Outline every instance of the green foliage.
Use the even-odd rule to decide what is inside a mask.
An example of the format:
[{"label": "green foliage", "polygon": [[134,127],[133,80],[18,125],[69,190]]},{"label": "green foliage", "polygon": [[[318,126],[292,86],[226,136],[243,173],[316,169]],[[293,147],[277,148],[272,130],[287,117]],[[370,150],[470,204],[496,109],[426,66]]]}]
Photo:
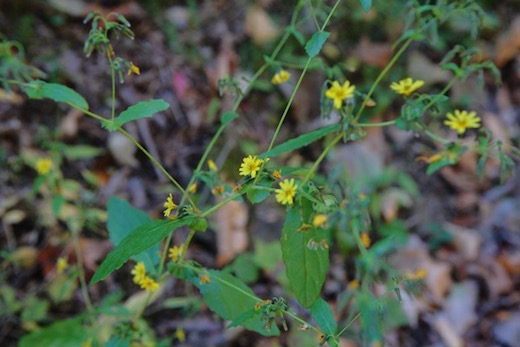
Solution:
[{"label": "green foliage", "polygon": [[[133,208],[127,201],[111,196],[107,205],[108,215],[107,226],[109,233],[109,239],[116,247],[134,230],[140,227],[151,223],[152,219],[144,212],[138,209]],[[131,257],[137,262],[141,261],[144,262],[146,268],[153,268],[159,263],[159,245],[155,244],[148,249]]]},{"label": "green foliage", "polygon": [[327,135],[339,130],[340,126],[337,124],[333,124],[315,130],[299,136],[295,138],[289,140],[275,147],[270,150],[259,155],[259,158],[273,158],[278,156],[283,153],[290,152],[308,145],[321,139]]},{"label": "green foliage", "polygon": [[371,8],[372,4],[372,0],[360,0],[361,5],[364,11],[368,11]]},{"label": "green foliage", "polygon": [[309,207],[296,204],[287,211],[286,219],[282,230],[281,243],[283,260],[286,266],[286,271],[292,291],[302,306],[307,308],[311,307],[318,298],[325,280],[327,271],[329,267],[329,256],[327,240],[322,231],[309,225],[304,225],[310,213]]},{"label": "green foliage", "polygon": [[320,298],[315,301],[315,302],[310,309],[313,318],[326,336],[333,335],[337,333],[337,326],[332,309],[326,301]]},{"label": "green foliage", "polygon": [[89,106],[85,99],[78,93],[69,87],[59,84],[46,82],[37,80],[30,83],[23,87],[24,90],[31,99],[43,99],[47,98],[57,102],[61,102],[66,103],[74,107],[78,107],[83,109],[88,110]]},{"label": "green foliage", "polygon": [[128,122],[135,120],[152,117],[156,113],[163,111],[169,108],[170,106],[167,102],[161,99],[153,99],[155,100],[143,101],[129,107],[124,111],[117,117],[112,121],[105,121],[104,126],[110,131],[114,131],[116,130]]},{"label": "green foliage", "polygon": [[133,256],[137,255],[149,249],[157,244],[169,233],[178,228],[188,224],[193,221],[192,216],[175,220],[154,220],[135,229],[118,244],[113,251],[109,253],[92,278],[90,283],[94,284],[106,278],[110,273],[119,268],[129,259]]},{"label": "green foliage", "polygon": [[89,338],[89,334],[83,327],[81,318],[74,318],[56,322],[49,326],[41,330],[32,333],[23,337],[19,342],[19,347],[47,346],[60,347],[78,346],[87,342]]},{"label": "green foliage", "polygon": [[325,31],[319,31],[315,33],[314,33],[310,40],[309,40],[305,46],[305,51],[307,52],[308,56],[312,58],[318,55],[322,48],[324,44],[330,35],[330,33]]}]

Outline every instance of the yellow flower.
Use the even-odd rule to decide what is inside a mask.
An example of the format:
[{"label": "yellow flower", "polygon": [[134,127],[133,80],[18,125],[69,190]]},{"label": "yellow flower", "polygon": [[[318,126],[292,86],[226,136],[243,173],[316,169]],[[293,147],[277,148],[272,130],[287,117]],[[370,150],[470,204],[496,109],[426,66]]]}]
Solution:
[{"label": "yellow flower", "polygon": [[360,234],[361,241],[362,243],[365,248],[369,248],[371,244],[371,240],[369,234],[365,232],[364,232]]},{"label": "yellow flower", "polygon": [[356,279],[353,280],[348,283],[348,288],[353,290],[358,288],[360,284],[358,280]]},{"label": "yellow flower", "polygon": [[261,166],[264,161],[262,159],[258,159],[257,156],[254,156],[250,155],[246,158],[244,158],[239,170],[239,174],[244,176],[251,175],[252,178],[255,178],[257,173],[260,169]]},{"label": "yellow flower", "polygon": [[51,159],[49,158],[41,158],[37,160],[36,165],[36,171],[41,175],[45,175],[49,172],[51,168],[53,163]]},{"label": "yellow flower", "polygon": [[176,329],[175,336],[180,342],[184,342],[186,339],[186,335],[184,329],[180,326]]},{"label": "yellow flower", "polygon": [[62,274],[68,266],[68,262],[66,257],[59,257],[57,261],[57,272],[58,274]]},{"label": "yellow flower", "polygon": [[182,243],[180,246],[174,246],[169,249],[169,256],[172,260],[173,262],[177,262],[180,258],[182,253],[183,245]]},{"label": "yellow flower", "polygon": [[174,209],[178,206],[173,202],[173,198],[171,192],[167,198],[166,202],[164,202],[163,207],[165,208],[164,212],[164,216],[167,217],[169,217],[173,209]]},{"label": "yellow flower", "polygon": [[202,274],[199,276],[200,280],[200,284],[206,284],[211,283],[211,280],[209,276],[205,274]]},{"label": "yellow flower", "polygon": [[89,337],[87,341],[81,344],[81,347],[92,347],[92,343],[93,339],[92,337]]},{"label": "yellow flower", "polygon": [[285,179],[284,181],[280,183],[280,189],[276,189],[276,200],[283,205],[288,204],[292,205],[293,203],[293,199],[296,193],[296,190],[298,186],[294,184],[294,179],[289,180]]},{"label": "yellow flower", "polygon": [[218,168],[215,162],[211,159],[209,159],[208,162],[208,166],[210,169],[211,170],[215,172],[218,172]]},{"label": "yellow flower", "polygon": [[326,228],[327,226],[327,215],[323,214],[318,214],[314,216],[313,221],[313,225],[316,227],[322,227]]},{"label": "yellow flower", "polygon": [[407,78],[397,82],[399,83],[393,82],[390,87],[390,88],[396,92],[396,93],[407,96],[411,95],[413,92],[419,88],[424,85],[424,81],[421,80],[413,81],[412,78]]},{"label": "yellow flower", "polygon": [[334,104],[334,108],[340,109],[344,100],[353,96],[355,90],[355,86],[350,84],[348,80],[341,86],[338,81],[333,81],[332,86],[326,90],[325,95],[328,98],[333,100]]},{"label": "yellow flower", "polygon": [[273,179],[274,177],[277,181],[278,180],[282,178],[281,170],[274,170],[272,173]]},{"label": "yellow flower", "polygon": [[138,67],[132,62],[130,62],[130,64],[129,69],[127,74],[130,75],[133,73],[137,75],[140,75],[140,71],[139,67]]},{"label": "yellow flower", "polygon": [[291,76],[289,72],[285,70],[282,70],[278,72],[272,77],[271,82],[276,85],[281,84],[288,81],[290,77]]},{"label": "yellow flower", "polygon": [[188,187],[188,191],[191,193],[195,193],[197,189],[197,185],[198,184],[194,183],[192,184]]},{"label": "yellow flower", "polygon": [[473,111],[469,113],[466,111],[454,110],[455,116],[451,113],[447,113],[446,117],[449,119],[444,121],[444,124],[448,126],[452,129],[457,131],[461,136],[465,132],[467,128],[478,128],[482,125],[479,124],[481,120],[479,117],[477,117],[475,112]]},{"label": "yellow flower", "polygon": [[147,276],[145,276],[139,283],[140,287],[145,290],[147,291],[151,291],[151,292],[155,291],[159,288],[159,284],[154,280],[151,278]]},{"label": "yellow flower", "polygon": [[225,188],[222,184],[217,184],[219,185],[214,186],[211,191],[213,195],[218,196],[219,196],[224,192]]},{"label": "yellow flower", "polygon": [[138,262],[134,267],[132,271],[131,272],[132,275],[134,275],[133,282],[137,284],[140,284],[145,277],[146,279],[146,271],[145,267],[144,262]]}]

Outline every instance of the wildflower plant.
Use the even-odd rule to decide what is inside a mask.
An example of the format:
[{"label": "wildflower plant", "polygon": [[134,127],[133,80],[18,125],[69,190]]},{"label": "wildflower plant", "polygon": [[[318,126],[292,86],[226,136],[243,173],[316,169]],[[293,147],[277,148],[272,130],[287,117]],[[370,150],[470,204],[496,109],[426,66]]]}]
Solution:
[{"label": "wildflower plant", "polygon": [[[428,137],[441,145],[441,151],[425,157],[428,164],[427,173],[431,174],[444,166],[456,164],[463,152],[473,150],[481,156],[476,169],[482,174],[488,156],[497,155],[501,162],[501,174],[506,175],[514,164],[504,152],[501,143],[493,141],[489,131],[483,129],[475,112],[457,110],[447,115],[447,120],[441,120],[434,111],[438,103],[450,101],[447,94],[456,81],[487,70],[498,73],[492,63],[476,59],[476,50],[457,46],[449,52],[440,64],[442,68],[453,72],[453,77],[441,91],[428,90],[421,81],[404,75],[400,81],[383,81],[413,42],[429,42],[438,32],[439,26],[457,14],[464,13],[478,19],[484,14],[475,1],[439,1],[437,7],[410,0],[405,30],[394,46],[395,54],[367,90],[353,84],[340,68],[317,64],[329,74],[322,86],[321,116],[333,120],[330,124],[278,144],[278,136],[305,75],[317,60],[330,34],[326,30],[341,5],[339,0],[331,7],[305,0],[299,0],[295,9],[291,22],[271,54],[242,90],[231,77],[219,82],[220,92],[230,91],[235,100],[233,106],[221,114],[219,126],[186,185],[181,185],[123,126],[127,123],[153,115],[170,107],[163,99],[142,101],[116,114],[116,77],[122,82],[141,71],[132,61],[118,56],[110,41],[122,37],[134,39],[130,23],[120,14],[91,14],[84,20],[92,26],[83,50],[87,56],[97,52],[103,54],[109,63],[112,86],[111,114],[103,116],[90,111],[88,103],[79,93],[63,85],[32,79],[30,68],[24,73],[2,73],[2,84],[19,87],[32,99],[48,98],[76,109],[91,117],[109,132],[120,132],[135,145],[171,182],[173,192],[164,197],[162,219],[153,220],[145,213],[132,207],[125,201],[112,197],[108,205],[108,226],[110,239],[115,247],[103,261],[90,281],[90,286],[101,282],[131,259],[136,263],[131,272],[133,282],[148,293],[136,315],[119,321],[114,327],[110,340],[112,344],[144,341],[139,338],[142,313],[152,301],[152,293],[159,289],[168,276],[187,281],[199,290],[208,307],[232,326],[240,326],[266,336],[275,336],[297,323],[315,333],[322,345],[339,346],[339,339],[345,332],[356,333],[353,323],[360,321],[359,339],[364,345],[382,343],[385,330],[384,320],[392,321],[400,312],[398,299],[400,290],[412,288],[412,284],[424,277],[421,273],[403,277],[385,260],[392,250],[386,239],[371,238],[374,222],[369,212],[372,200],[358,186],[341,178],[328,180],[319,173],[319,167],[338,143],[358,140],[364,137],[366,128],[393,126]],[[246,199],[253,205],[269,199],[279,204],[285,213],[280,242],[289,288],[288,297],[294,297],[304,309],[308,309],[315,323],[297,314],[289,300],[279,297],[269,299],[258,297],[248,285],[226,270],[207,269],[185,255],[195,234],[208,228],[207,218],[223,206],[237,199]],[[234,189],[221,176],[218,167],[210,157],[219,137],[239,116],[239,107],[257,81],[267,77],[265,73],[285,64],[278,60],[280,52],[292,37],[301,42],[306,55],[301,66],[292,67],[295,85],[267,148],[262,154],[245,156],[234,172],[239,179]],[[321,295],[329,266],[330,253],[337,248],[355,256],[355,277],[341,295],[337,315]],[[363,116],[372,103],[377,88],[390,89],[403,96],[401,113],[397,119],[375,123]],[[284,167],[278,161],[280,156],[322,140],[326,143],[317,159],[308,167],[298,168]],[[476,143],[470,143],[434,132],[431,124],[443,124],[462,135],[469,129],[478,129]],[[205,185],[218,199],[208,207],[195,200],[198,184]],[[301,31],[303,7],[307,6],[317,27],[312,36]],[[183,245],[171,246],[173,232],[181,228],[190,229]],[[91,320],[87,325],[94,330],[106,310],[89,308]],[[15,67],[8,59],[18,59],[0,49],[0,66],[5,70]],[[291,77],[286,70],[279,70],[270,80],[275,84],[286,82]],[[55,169],[55,164],[41,162],[35,166],[40,175],[47,175]],[[370,288],[375,284],[382,284],[389,290],[377,298]],[[81,284],[85,300],[90,303],[88,286]],[[95,336],[98,346],[109,342],[103,336]],[[352,297],[354,302],[348,305],[349,315],[342,314],[341,305],[346,307]],[[360,0],[365,11],[371,7],[371,1]],[[478,30],[475,20],[472,24],[472,35]],[[0,47],[14,44],[3,40]],[[178,332],[177,339],[182,340],[186,337]]]}]

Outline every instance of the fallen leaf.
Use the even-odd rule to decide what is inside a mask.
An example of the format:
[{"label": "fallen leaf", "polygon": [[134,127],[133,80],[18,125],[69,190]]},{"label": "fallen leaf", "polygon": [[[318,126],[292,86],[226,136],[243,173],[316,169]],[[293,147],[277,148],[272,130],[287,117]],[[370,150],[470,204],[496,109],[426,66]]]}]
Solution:
[{"label": "fallen leaf", "polygon": [[478,285],[473,281],[467,280],[453,285],[449,294],[443,306],[443,313],[450,325],[450,326],[458,336],[462,336],[467,330],[477,322],[478,318],[476,312],[476,308],[478,301]]},{"label": "fallen leaf", "polygon": [[448,347],[463,347],[464,345],[462,338],[457,334],[448,320],[442,314],[438,314],[433,320],[432,325],[442,339]]},{"label": "fallen leaf", "polygon": [[423,80],[427,86],[428,85],[438,83],[444,83],[448,82],[451,78],[451,73],[448,71],[442,69],[436,64],[432,62],[423,54],[417,51],[415,51],[410,54],[407,65],[407,70],[410,76],[411,77],[416,80]]},{"label": "fallen leaf", "polygon": [[453,235],[453,243],[457,250],[457,254],[461,256],[465,261],[469,262],[474,261],[478,258],[480,251],[480,247],[482,243],[482,237],[474,230],[469,229],[465,228],[449,223],[444,223],[444,229]]},{"label": "fallen leaf", "polygon": [[232,201],[221,207],[217,212],[215,216],[216,223],[217,251],[217,261],[218,267],[228,263],[235,258],[236,255],[245,251],[248,246],[248,236],[246,228],[248,217],[248,210],[244,202]]},{"label": "fallen leaf", "polygon": [[500,68],[516,56],[520,48],[520,16],[517,16],[511,23],[511,24],[507,31],[500,34],[496,42],[496,46],[495,51],[496,52],[495,61],[496,65]]},{"label": "fallen leaf", "polygon": [[257,5],[252,5],[247,12],[244,27],[245,32],[251,37],[254,43],[261,46],[273,40],[278,37],[280,31],[278,27],[272,20],[269,15],[264,9]]},{"label": "fallen leaf", "polygon": [[387,43],[375,43],[370,40],[367,36],[363,36],[358,44],[354,50],[353,49],[352,57],[359,59],[363,64],[375,66],[381,68],[385,68],[391,58],[393,54],[391,44]]}]

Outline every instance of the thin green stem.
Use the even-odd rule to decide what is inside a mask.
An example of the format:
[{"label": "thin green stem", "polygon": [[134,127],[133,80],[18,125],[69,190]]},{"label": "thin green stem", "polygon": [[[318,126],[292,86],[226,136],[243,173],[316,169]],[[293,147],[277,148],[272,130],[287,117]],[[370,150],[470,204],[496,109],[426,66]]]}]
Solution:
[{"label": "thin green stem", "polygon": [[362,312],[358,312],[351,320],[340,332],[335,335],[338,337],[339,337],[360,317],[361,313]]},{"label": "thin green stem", "polygon": [[115,69],[113,63],[113,61],[111,57],[112,48],[110,45],[108,46],[110,50],[111,51],[107,50],[107,57],[109,62],[111,73],[111,90],[112,94],[111,117],[112,122],[114,121],[115,117]]},{"label": "thin green stem", "polygon": [[320,26],[315,13],[313,5],[311,0],[308,0],[308,5],[310,10],[311,16],[313,20],[315,23],[317,29],[319,30],[320,28]]},{"label": "thin green stem", "polygon": [[386,75],[408,47],[414,40],[414,34],[409,38],[408,38],[398,51],[392,58],[390,61],[378,76],[376,80],[372,85],[370,89],[357,112],[354,120],[358,120],[362,113],[367,103],[370,99],[373,93],[380,82]]},{"label": "thin green stem", "polygon": [[220,208],[221,207],[225,205],[231,201],[235,199],[239,196],[243,194],[244,193],[235,193],[224,200],[213,206],[208,209],[200,214],[200,218],[204,218],[210,215]]},{"label": "thin green stem", "polygon": [[329,14],[324,23],[322,26],[320,31],[323,31],[327,26],[329,22],[332,17],[333,13],[335,12],[341,1],[342,0],[337,0],[335,4],[329,13]]},{"label": "thin green stem", "polygon": [[333,147],[342,139],[343,135],[344,134],[340,133],[332,140],[322,152],[306,175],[302,183],[302,187],[309,181],[311,177],[317,169],[320,164]]},{"label": "thin green stem", "polygon": [[292,318],[298,322],[303,325],[305,325],[311,328],[315,331],[319,333],[321,333],[321,330],[309,323],[303,319],[299,317],[295,314],[291,312],[288,310],[284,310],[283,313]]},{"label": "thin green stem", "polygon": [[89,295],[88,291],[88,287],[86,282],[84,269],[83,266],[83,259],[77,232],[73,231],[72,234],[73,238],[73,242],[77,260],[77,264],[79,273],[79,278],[80,282],[81,292],[87,308],[92,317],[93,323],[95,323],[92,315],[94,311]]},{"label": "thin green stem", "polygon": [[182,194],[186,197],[194,209],[197,209],[195,204],[184,189],[168,172],[142,145],[131,135],[123,129],[119,127],[118,131],[120,132],[128,139],[138,148],[158,167],[160,171],[162,171],[175,186],[176,188],[180,190]]},{"label": "thin green stem", "polygon": [[393,125],[395,124],[396,120],[392,120],[388,121],[375,123],[358,123],[357,126],[362,127],[366,127],[364,128],[371,127],[383,127]]}]

